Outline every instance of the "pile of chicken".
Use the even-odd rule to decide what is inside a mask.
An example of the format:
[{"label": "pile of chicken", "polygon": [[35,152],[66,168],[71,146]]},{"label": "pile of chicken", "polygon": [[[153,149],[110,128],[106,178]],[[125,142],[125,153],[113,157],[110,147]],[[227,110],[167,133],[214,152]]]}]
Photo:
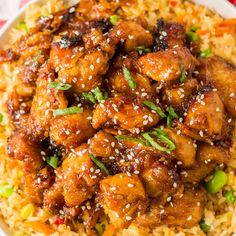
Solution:
[{"label": "pile of chicken", "polygon": [[[130,20],[120,19],[112,25],[109,18],[112,13],[94,5],[90,6],[81,4],[46,17],[41,17],[33,29],[10,49],[0,52],[0,63],[16,63],[17,77],[23,87],[31,91],[24,95],[18,93],[19,86],[14,89],[6,105],[15,129],[9,138],[7,151],[10,158],[17,160],[24,170],[24,197],[29,201],[46,209],[76,230],[76,222],[83,222],[88,233],[92,233],[96,223],[106,219],[108,225],[105,232],[110,235],[122,228],[126,228],[132,223],[142,227],[153,228],[160,225],[187,227],[195,226],[201,220],[206,200],[206,193],[201,183],[218,166],[225,167],[230,158],[229,151],[231,143],[231,120],[236,117],[236,68],[217,56],[201,59],[197,57],[199,43],[186,41],[184,26],[173,22],[166,22],[161,18],[153,31],[149,31],[146,22],[141,17]],[[58,163],[49,165],[46,160],[54,155]],[[168,125],[166,120],[170,107],[173,115]],[[67,111],[70,107],[78,109],[59,114],[54,111]],[[158,138],[158,133],[167,138],[168,143]],[[147,101],[155,105],[153,109],[147,105]],[[147,135],[155,144],[146,141]],[[94,96],[96,89],[101,95]],[[50,86],[59,83],[62,87]],[[172,146],[167,145],[170,140]]]}]

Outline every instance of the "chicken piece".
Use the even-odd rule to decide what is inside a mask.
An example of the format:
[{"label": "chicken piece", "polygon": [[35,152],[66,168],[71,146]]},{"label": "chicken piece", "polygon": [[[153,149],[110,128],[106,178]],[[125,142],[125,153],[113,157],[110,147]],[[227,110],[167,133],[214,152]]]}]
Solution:
[{"label": "chicken piece", "polygon": [[165,88],[164,91],[164,100],[167,104],[172,106],[176,109],[180,110],[183,109],[183,105],[187,102],[189,101],[192,96],[199,88],[200,87],[198,82],[196,79],[190,78],[192,79],[187,79],[186,82],[183,83],[179,85],[171,87],[172,88]]},{"label": "chicken piece", "polygon": [[142,27],[141,25],[136,22],[132,21],[121,21],[109,31],[109,37],[113,40],[116,45],[120,42],[124,42],[125,48],[127,52],[134,50],[137,46],[144,46],[148,48],[148,47],[152,46],[153,42],[153,38],[151,33],[147,30]]},{"label": "chicken piece", "polygon": [[42,169],[36,174],[29,174],[25,176],[24,183],[24,192],[26,199],[33,203],[38,204],[42,204],[43,200],[43,196],[45,191],[46,190],[51,186],[53,179],[54,174],[51,168],[50,167],[46,167]]},{"label": "chicken piece", "polygon": [[206,201],[205,191],[202,189],[193,189],[190,188],[185,190],[181,196],[177,196],[172,199],[170,204],[169,202],[164,205],[164,208],[160,208],[159,203],[155,201],[151,202],[150,211],[142,215],[136,219],[137,224],[144,227],[153,228],[160,225],[175,226],[175,227],[179,226],[183,228],[190,228],[198,224],[202,217],[203,216],[204,208]]},{"label": "chicken piece", "polygon": [[100,182],[100,188],[103,199],[101,203],[103,205],[105,212],[109,217],[111,222],[115,223],[116,221],[124,219],[125,221],[129,221],[129,216],[131,218],[137,214],[137,211],[141,211],[140,212],[146,208],[146,197],[145,193],[144,188],[139,178],[135,175],[129,176],[123,173],[119,174],[112,176],[110,176],[104,179]]},{"label": "chicken piece", "polygon": [[172,141],[175,143],[176,147],[174,151],[176,159],[181,163],[180,165],[184,167],[188,167],[192,166],[195,162],[196,152],[196,148],[195,150],[194,144],[192,139],[181,134],[177,134],[177,131],[173,129],[171,129],[165,128],[164,130]]},{"label": "chicken piece", "polygon": [[219,140],[225,138],[227,135],[227,123],[225,119],[224,106],[220,98],[216,92],[209,89],[206,89],[199,93],[197,97],[190,102],[184,122],[184,124],[197,133],[202,137],[206,136],[213,140]]},{"label": "chicken piece", "polygon": [[179,176],[176,169],[172,166],[170,162],[165,162],[157,161],[159,160],[155,157],[156,158],[149,158],[148,161],[146,160],[142,169],[140,173],[140,177],[144,185],[145,189],[145,190],[149,196],[155,198],[155,197],[159,197],[162,195],[163,198],[167,198],[169,194],[170,195],[174,195],[175,194],[179,191],[181,191],[181,184]]},{"label": "chicken piece", "polygon": [[108,86],[111,87],[111,91],[114,91],[115,93],[128,94],[134,94],[134,96],[137,96],[140,100],[141,101],[148,100],[152,100],[154,96],[154,94],[152,90],[151,83],[150,79],[138,73],[131,72],[131,75],[136,84],[136,89],[132,89],[129,85],[128,81],[124,77],[122,69],[121,69],[111,74],[107,83]]},{"label": "chicken piece", "polygon": [[190,73],[194,70],[195,66],[199,64],[197,60],[194,56],[193,57],[187,48],[178,48],[172,49],[166,51],[162,51],[153,53],[149,53],[139,58],[137,62],[137,67],[139,70],[139,72],[157,81],[161,82],[165,82],[175,80],[179,78],[183,70],[184,70]]},{"label": "chicken piece", "polygon": [[9,156],[10,157],[18,160],[24,162],[24,166],[25,172],[31,173],[36,171],[40,169],[43,165],[43,161],[41,151],[42,151],[41,146],[37,143],[31,140],[29,136],[25,134],[22,130],[18,130],[13,133],[8,139],[7,152]]},{"label": "chicken piece", "polygon": [[62,145],[67,148],[73,148],[78,147],[81,143],[85,141],[92,136],[95,132],[95,131],[92,127],[90,120],[91,117],[92,119],[92,111],[90,110],[84,110],[83,113],[79,114],[75,114],[56,117],[53,121],[50,127],[50,136],[53,141],[58,145]]},{"label": "chicken piece", "polygon": [[89,51],[82,57],[78,58],[78,59],[74,64],[72,59],[72,62],[68,67],[59,71],[59,75],[58,79],[63,82],[68,83],[73,85],[73,88],[77,93],[88,92],[96,87],[100,86],[102,81],[102,77],[106,72],[108,68],[108,56],[101,51],[95,50],[97,51]]},{"label": "chicken piece", "polygon": [[184,182],[194,183],[198,183],[212,172],[216,166],[225,163],[229,160],[230,156],[229,151],[227,148],[219,146],[214,146],[204,143],[199,143],[198,145],[197,152],[197,156],[196,161],[193,167],[182,172]]},{"label": "chicken piece", "polygon": [[124,129],[128,130],[132,133],[138,133],[144,130],[157,124],[159,120],[159,116],[155,113],[151,112],[148,108],[142,105],[136,104],[130,99],[125,97],[119,96],[121,97],[117,97],[110,99],[104,101],[104,102],[97,105],[93,113],[92,126],[96,129],[104,125],[108,125],[112,122],[119,125]]},{"label": "chicken piece", "polygon": [[219,57],[215,56],[206,59],[202,59],[200,62],[199,74],[200,78],[204,80],[206,83],[210,83],[217,89],[217,93],[218,93],[227,110],[232,117],[236,118],[236,67],[228,63],[223,59]]},{"label": "chicken piece", "polygon": [[103,157],[107,159],[108,158],[112,156],[116,156],[117,155],[115,151],[118,147],[119,146],[117,140],[110,134],[101,130],[90,140],[90,144],[89,148],[91,153],[92,153],[96,156]]},{"label": "chicken piece", "polygon": [[102,176],[100,169],[98,170],[89,156],[88,149],[89,148],[87,144],[83,144],[77,148],[65,158],[63,162],[61,167],[57,171],[57,178],[55,183],[46,195],[45,205],[49,208],[55,209],[55,203],[51,202],[59,198],[59,203],[65,202],[65,205],[70,208],[71,207],[78,207],[80,204],[89,199],[94,195],[98,187],[98,184]]},{"label": "chicken piece", "polygon": [[18,59],[20,57],[10,48],[6,50],[0,50],[0,63],[6,62],[10,62]]},{"label": "chicken piece", "polygon": [[180,24],[172,22],[167,22],[163,19],[159,19],[157,22],[156,28],[154,34],[154,39],[155,41],[154,46],[154,50],[157,51],[163,51],[170,48],[183,47],[184,47],[185,43],[185,28]]},{"label": "chicken piece", "polygon": [[61,109],[67,107],[67,101],[64,95],[63,91],[52,88],[48,88],[48,83],[54,80],[54,73],[50,65],[46,65],[40,73],[40,75],[37,81],[37,86],[35,95],[33,99],[30,114],[28,121],[25,125],[26,125],[25,129],[29,134],[38,139],[41,140],[45,139],[49,134],[50,123],[51,123],[53,116],[53,109]]}]

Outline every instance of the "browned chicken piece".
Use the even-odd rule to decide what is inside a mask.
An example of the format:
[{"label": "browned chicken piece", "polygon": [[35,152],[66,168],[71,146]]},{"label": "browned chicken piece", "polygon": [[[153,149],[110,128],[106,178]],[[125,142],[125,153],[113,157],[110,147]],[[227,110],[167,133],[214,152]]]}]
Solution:
[{"label": "browned chicken piece", "polygon": [[15,131],[9,138],[8,141],[7,152],[9,156],[10,157],[14,159],[19,160],[24,162],[24,170],[27,172],[34,172],[40,169],[43,165],[43,161],[41,151],[42,151],[42,147],[37,143],[31,140],[29,136],[28,135],[23,132],[25,131],[17,130],[19,131]]},{"label": "browned chicken piece", "polygon": [[51,46],[52,36],[50,33],[46,32],[38,32],[38,33],[28,36],[23,36],[22,40],[16,46],[16,47],[12,49],[15,50],[18,55],[20,55],[19,62],[19,71],[17,76],[22,82],[26,84],[35,85],[35,83],[38,77],[39,71],[41,67],[47,60],[49,56],[49,51]]},{"label": "browned chicken piece", "polygon": [[96,156],[103,157],[106,159],[110,157],[114,157],[118,154],[114,151],[119,147],[117,140],[110,134],[106,132],[101,130],[92,137],[94,138],[91,138],[90,143],[89,149],[91,153],[92,153]]},{"label": "browned chicken piece", "polygon": [[[95,193],[98,187],[98,184],[101,178],[102,174],[99,168],[98,170],[91,159],[90,159],[88,151],[88,144],[83,144],[77,148],[65,158],[59,170],[57,170],[57,179],[56,184],[58,183],[61,187],[62,195],[59,194],[58,189],[61,189],[57,185],[52,187],[47,194],[46,200],[45,204],[49,207],[51,206],[54,207],[55,203],[50,202],[59,196],[63,196],[63,198],[67,207],[74,207],[78,206],[86,200],[91,198]],[[53,192],[53,191],[55,191],[55,196]],[[62,200],[58,201],[62,203]]]},{"label": "browned chicken piece", "polygon": [[153,38],[151,33],[147,30],[142,27],[141,25],[136,22],[132,21],[120,21],[116,26],[109,31],[109,35],[110,37],[115,43],[116,44],[120,42],[124,42],[125,46],[125,50],[129,52],[133,50],[137,47],[142,45],[148,48],[148,47],[152,46],[153,42]]},{"label": "browned chicken piece", "polygon": [[168,226],[179,226],[183,228],[190,228],[198,224],[201,219],[203,215],[204,208],[206,201],[205,191],[202,189],[187,188],[181,196],[177,196],[172,199],[171,198],[171,202],[167,202],[163,208],[160,207],[157,201],[153,200],[150,207],[150,211],[142,215],[136,219],[137,224],[144,227],[153,228],[160,225],[164,224]]},{"label": "browned chicken piece", "polygon": [[64,69],[59,71],[59,75],[58,79],[63,82],[66,83],[72,84],[75,91],[79,93],[86,92],[88,92],[96,87],[101,85],[102,79],[102,74],[103,76],[106,72],[108,68],[108,57],[101,51],[96,51],[98,50],[94,51],[89,51],[82,57],[78,58],[78,60],[74,63],[73,64],[73,60],[68,67]]},{"label": "browned chicken piece", "polygon": [[192,139],[181,134],[178,134],[178,131],[173,129],[165,128],[164,130],[172,141],[174,141],[174,142],[176,146],[175,150],[172,152],[174,152],[176,156],[174,157],[178,160],[178,164],[182,167],[188,167],[192,166],[195,162],[196,152],[196,148],[194,147],[194,143]]},{"label": "browned chicken piece", "polygon": [[180,110],[183,109],[184,104],[189,101],[192,96],[199,88],[200,87],[198,82],[196,79],[190,78],[192,79],[187,79],[186,82],[183,83],[179,85],[174,86],[170,88],[170,87],[165,88],[163,93],[164,97],[164,101],[169,105],[173,106],[175,108]]},{"label": "browned chicken piece", "polygon": [[50,65],[46,65],[40,73],[37,83],[36,92],[32,102],[32,108],[31,106],[30,116],[26,124],[26,131],[34,137],[42,140],[47,137],[48,137],[50,125],[53,117],[53,109],[61,109],[67,107],[67,101],[64,95],[63,91],[52,88],[48,88],[48,84],[54,80],[54,73]]},{"label": "browned chicken piece", "polygon": [[7,108],[9,115],[10,113],[11,118],[16,126],[21,117],[30,112],[31,104],[31,97],[25,97],[21,96],[14,90],[9,97],[6,106],[7,104]]},{"label": "browned chicken piece", "polygon": [[189,128],[198,134],[202,137],[208,137],[213,140],[224,139],[227,135],[228,132],[227,127],[227,123],[223,104],[217,92],[211,90],[207,88],[201,92],[190,102],[184,122]]},{"label": "browned chicken piece", "polygon": [[92,126],[96,129],[104,125],[117,124],[124,129],[128,130],[132,133],[138,133],[144,130],[157,124],[159,120],[159,116],[154,112],[154,113],[146,107],[142,105],[136,104],[131,100],[126,97],[117,97],[110,99],[106,100],[103,102],[97,105],[93,113]]},{"label": "browned chicken piece", "polygon": [[187,48],[178,48],[172,49],[166,51],[162,51],[153,53],[149,53],[145,55],[138,59],[137,63],[137,67],[140,73],[144,74],[154,80],[161,82],[165,82],[174,80],[178,79],[183,71],[186,71],[190,73],[194,70],[195,66],[198,65],[197,59],[191,54]]},{"label": "browned chicken piece", "polygon": [[10,49],[4,50],[0,50],[0,63],[14,61],[12,60],[17,60],[19,57],[11,48]]},{"label": "browned chicken piece", "polygon": [[129,176],[123,173],[120,173],[106,178],[100,181],[100,187],[101,193],[103,197],[101,204],[103,205],[105,212],[109,217],[112,223],[123,221],[127,223],[134,217],[135,217],[138,212],[142,212],[146,207],[146,197],[144,188],[138,176],[134,175]]},{"label": "browned chicken piece", "polygon": [[169,195],[172,195],[177,194],[178,191],[181,191],[181,185],[180,178],[178,174],[176,169],[172,166],[170,162],[163,162],[159,161],[156,157],[152,158],[149,158],[145,161],[140,174],[140,177],[144,185],[145,189],[145,190],[150,197],[160,197],[162,194],[162,197],[166,199]]},{"label": "browned chicken piece", "polygon": [[84,110],[83,113],[79,114],[75,114],[56,117],[52,122],[50,128],[50,138],[58,145],[62,145],[67,148],[73,148],[78,147],[81,143],[85,141],[89,138],[96,132],[93,128],[91,124],[92,115],[92,111],[90,110]]},{"label": "browned chicken piece", "polygon": [[51,185],[53,180],[54,174],[51,168],[49,167],[45,167],[38,172],[39,173],[30,174],[26,175],[24,181],[24,194],[27,200],[36,204],[42,204],[43,200],[44,193]]},{"label": "browned chicken piece", "polygon": [[160,18],[157,22],[156,28],[154,34],[155,45],[154,48],[155,51],[162,51],[170,48],[183,47],[184,47],[185,43],[185,29],[183,25],[173,22],[168,22]]},{"label": "browned chicken piece", "polygon": [[152,91],[151,82],[149,78],[138,73],[132,72],[131,70],[131,73],[132,77],[136,84],[136,89],[132,89],[129,85],[128,81],[124,77],[122,69],[121,69],[111,74],[108,81],[107,82],[108,86],[111,87],[111,91],[114,91],[115,93],[130,94],[134,94],[134,96],[137,96],[140,100],[141,101],[148,100],[152,100],[154,96],[154,92]]},{"label": "browned chicken piece", "polygon": [[230,114],[232,117],[236,118],[236,68],[235,66],[228,63],[223,59],[219,57],[216,56],[205,59],[200,60],[200,69],[199,67],[200,76],[206,83],[210,83],[217,89],[217,93],[218,93],[227,110]]},{"label": "browned chicken piece", "polygon": [[182,176],[184,181],[186,182],[193,183],[198,183],[212,172],[216,166],[227,162],[230,158],[229,151],[227,148],[218,146],[214,146],[204,143],[200,143],[196,146],[198,146],[197,151],[197,155],[196,162],[193,167],[182,172]]}]

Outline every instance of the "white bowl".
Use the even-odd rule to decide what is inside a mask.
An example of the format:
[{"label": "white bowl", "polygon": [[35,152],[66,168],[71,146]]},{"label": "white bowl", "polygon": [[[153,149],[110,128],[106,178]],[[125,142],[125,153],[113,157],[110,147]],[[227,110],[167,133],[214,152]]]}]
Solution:
[{"label": "white bowl", "polygon": [[[236,18],[236,8],[226,0],[193,0],[193,2],[198,3],[207,7],[217,12],[222,16],[225,18]],[[19,11],[12,19],[8,21],[0,31],[0,48],[3,48],[5,43],[8,39],[8,34],[11,28],[19,24],[19,23],[24,17],[25,10],[30,4],[38,2],[40,2],[43,0],[32,0],[22,8]],[[0,220],[0,236],[8,236],[12,235],[7,228],[6,224]]]}]

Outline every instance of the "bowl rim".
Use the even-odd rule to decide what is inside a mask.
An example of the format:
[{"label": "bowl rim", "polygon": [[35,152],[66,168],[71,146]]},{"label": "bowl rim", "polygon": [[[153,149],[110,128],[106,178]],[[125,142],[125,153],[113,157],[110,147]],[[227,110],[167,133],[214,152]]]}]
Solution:
[{"label": "bowl rim", "polygon": [[[225,18],[235,17],[236,19],[236,7],[234,7],[231,3],[226,0],[213,0],[215,1],[209,0],[191,0],[195,3],[203,5],[212,10],[216,12]],[[29,2],[20,9],[19,10],[16,15],[9,20],[8,21],[0,30],[0,48],[4,48],[3,47],[7,39],[7,35],[8,35],[10,29],[18,24],[20,20],[22,20],[25,14],[25,10],[29,5],[42,2],[44,0],[32,0]],[[10,236],[13,234],[9,231],[8,227],[0,217],[0,235],[5,236]]]}]

